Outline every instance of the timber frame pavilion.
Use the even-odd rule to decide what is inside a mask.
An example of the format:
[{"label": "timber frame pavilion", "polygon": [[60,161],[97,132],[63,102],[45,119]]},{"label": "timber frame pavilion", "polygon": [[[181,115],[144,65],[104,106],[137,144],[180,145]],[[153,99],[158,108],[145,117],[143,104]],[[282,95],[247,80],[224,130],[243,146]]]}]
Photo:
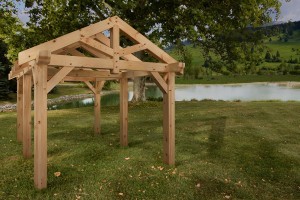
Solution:
[{"label": "timber frame pavilion", "polygon": [[[19,53],[18,58],[13,67],[9,75],[9,79],[17,78],[17,140],[23,142],[23,157],[28,158],[32,157],[31,148],[31,93],[32,85],[34,85],[34,182],[36,188],[42,189],[47,187],[47,94],[58,84],[63,81],[80,81],[85,83],[94,94],[95,103],[94,108],[94,130],[95,134],[100,134],[100,103],[101,99],[100,92],[106,80],[119,80],[120,84],[120,140],[121,146],[128,146],[128,78],[147,76],[151,76],[154,81],[163,93],[163,159],[165,163],[170,165],[175,164],[175,74],[183,74],[184,64],[177,61],[117,16],[114,16],[81,29],[23,51]],[[160,62],[144,62],[132,54],[139,51],[146,51]],[[135,44],[124,48],[120,46],[120,36],[122,35],[131,40]],[[79,51],[78,48],[84,49],[89,56]],[[103,31],[109,32],[109,38]]]}]

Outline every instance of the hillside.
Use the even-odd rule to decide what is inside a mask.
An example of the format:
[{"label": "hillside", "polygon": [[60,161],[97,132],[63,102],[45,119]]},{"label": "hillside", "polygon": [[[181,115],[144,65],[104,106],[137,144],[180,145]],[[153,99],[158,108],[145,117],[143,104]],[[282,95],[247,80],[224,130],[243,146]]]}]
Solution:
[{"label": "hillside", "polygon": [[[266,37],[264,44],[266,45],[266,49],[261,56],[262,61],[257,67],[256,65],[255,73],[250,73],[253,74],[267,75],[274,74],[287,74],[298,75],[300,60],[300,30],[298,30],[293,32],[293,35],[289,36],[288,40],[284,42],[284,35],[280,34],[276,36]],[[208,68],[203,68],[205,61],[205,59],[203,55],[200,47],[193,47],[193,45],[187,45],[186,47],[188,52],[192,55],[192,68],[197,70],[194,71],[201,73],[199,76],[211,75],[216,75],[220,73],[213,72],[207,73]],[[178,59],[180,59],[178,54],[176,54],[175,50],[171,50],[171,54]],[[271,59],[266,61],[266,54],[268,51],[270,53]],[[212,60],[218,60],[217,55],[211,54]],[[238,65],[241,66],[245,64],[239,63]],[[275,59],[277,53],[279,57]],[[198,76],[195,75],[196,79]],[[288,67],[289,69],[284,69]],[[229,75],[228,73],[224,75]],[[287,70],[287,72],[283,71]]]}]

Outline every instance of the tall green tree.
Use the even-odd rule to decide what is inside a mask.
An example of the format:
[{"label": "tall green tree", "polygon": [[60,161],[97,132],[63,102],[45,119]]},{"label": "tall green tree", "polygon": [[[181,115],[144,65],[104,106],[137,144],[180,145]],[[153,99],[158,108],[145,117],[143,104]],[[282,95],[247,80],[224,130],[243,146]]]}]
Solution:
[{"label": "tall green tree", "polygon": [[9,86],[7,78],[9,69],[10,62],[8,60],[5,56],[7,52],[7,48],[5,43],[4,42],[0,40],[0,100],[4,100],[9,98],[8,93],[9,95]]},{"label": "tall green tree", "polygon": [[[257,27],[271,20],[271,13],[279,13],[280,0],[175,0],[68,0],[24,0],[26,6],[30,8],[29,12],[30,20],[27,28],[23,35],[26,38],[30,38],[30,40],[25,39],[24,41],[31,41],[31,45],[46,41],[80,28],[113,15],[118,15],[140,32],[147,35],[150,39],[160,45],[179,44],[183,40],[188,39],[194,43],[199,44],[207,56],[212,51],[229,63],[233,63],[237,60],[245,60],[250,62],[256,56],[249,56],[249,51],[253,52],[260,51],[261,41],[260,33],[255,31],[249,31],[252,27]],[[28,47],[28,43],[20,47]]]}]

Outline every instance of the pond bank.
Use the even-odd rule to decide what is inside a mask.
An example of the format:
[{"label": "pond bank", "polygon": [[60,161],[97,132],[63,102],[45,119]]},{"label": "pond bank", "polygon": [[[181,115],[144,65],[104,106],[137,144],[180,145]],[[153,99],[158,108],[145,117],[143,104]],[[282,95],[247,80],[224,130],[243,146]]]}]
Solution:
[{"label": "pond bank", "polygon": [[[61,96],[57,98],[49,99],[47,101],[47,105],[49,106],[61,103],[66,103],[71,102],[75,100],[80,100],[93,97],[93,94],[79,94],[77,95],[67,95]],[[0,112],[2,112],[15,111],[17,106],[15,105],[17,104],[7,104],[3,105],[0,105]],[[117,91],[105,91],[100,93],[102,94],[100,95],[108,94],[116,92]],[[33,100],[31,104],[33,108]]]},{"label": "pond bank", "polygon": [[[65,95],[57,98],[49,99],[47,101],[47,105],[53,105],[59,103],[65,102],[69,102],[74,100],[78,100],[92,97],[94,95],[90,94],[80,94],[78,95]],[[15,111],[17,106],[15,105],[17,104],[8,104],[4,105],[1,105],[0,108],[0,112]],[[31,104],[33,108],[33,100]]]}]

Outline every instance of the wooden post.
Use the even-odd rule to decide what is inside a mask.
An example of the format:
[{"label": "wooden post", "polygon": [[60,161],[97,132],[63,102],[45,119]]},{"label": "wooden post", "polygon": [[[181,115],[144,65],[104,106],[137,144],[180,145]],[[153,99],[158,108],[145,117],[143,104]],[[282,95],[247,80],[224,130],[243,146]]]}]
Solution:
[{"label": "wooden post", "polygon": [[163,116],[164,114],[163,121],[163,133],[164,137],[163,142],[163,149],[164,153],[163,157],[165,163],[171,165],[175,164],[175,73],[173,72],[169,72],[167,84],[167,92],[163,94]]},{"label": "wooden post", "polygon": [[17,141],[22,142],[23,138],[23,77],[21,77],[17,79]]},{"label": "wooden post", "polygon": [[47,69],[47,65],[50,61],[50,54],[46,51],[40,51],[36,61],[36,65],[34,67],[34,181],[36,189],[42,189],[47,187]]},{"label": "wooden post", "polygon": [[124,73],[123,72],[122,77],[120,80],[120,142],[121,146],[128,146],[128,80],[126,76],[126,73]]},{"label": "wooden post", "polygon": [[94,102],[94,131],[95,135],[97,135],[101,133],[101,100],[101,95],[100,95],[104,82],[105,81],[96,81],[95,85]]},{"label": "wooden post", "polygon": [[27,74],[23,76],[23,93],[24,91],[23,98],[23,156],[26,158],[30,158],[31,156],[31,84],[32,86],[31,79],[31,75],[27,75]]},{"label": "wooden post", "polygon": [[114,25],[113,28],[110,29],[110,45],[114,52],[113,57],[113,66],[112,73],[120,73],[118,64],[119,60],[120,37],[120,30],[118,26],[116,25]]}]

